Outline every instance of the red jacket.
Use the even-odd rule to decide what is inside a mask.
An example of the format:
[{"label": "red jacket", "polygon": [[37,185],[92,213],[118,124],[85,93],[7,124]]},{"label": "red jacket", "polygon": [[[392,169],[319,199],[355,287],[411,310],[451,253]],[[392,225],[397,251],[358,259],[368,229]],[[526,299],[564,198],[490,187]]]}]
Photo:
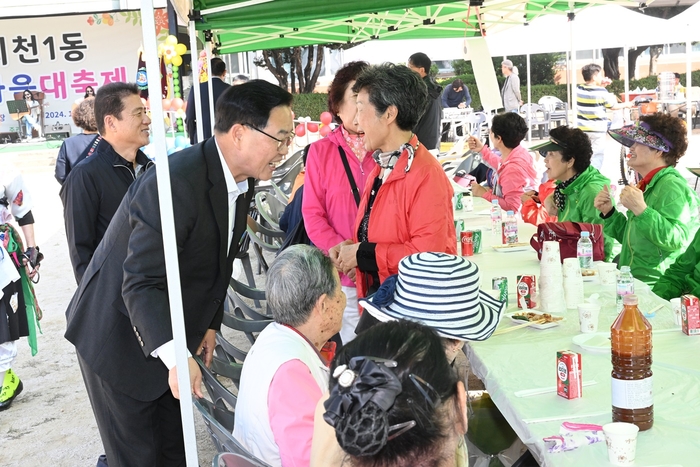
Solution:
[{"label": "red jacket", "polygon": [[[401,259],[411,254],[419,252],[440,252],[456,254],[456,237],[452,202],[453,190],[443,169],[436,159],[423,146],[419,145],[408,173],[404,172],[408,158],[406,151],[401,155],[390,175],[380,188],[375,199],[368,225],[368,240],[377,244],[375,250],[381,283],[389,276],[398,273],[398,265]],[[357,233],[359,225],[366,210],[372,186],[381,169],[377,165],[367,178],[367,182],[358,211],[353,234],[354,241],[358,242]],[[365,297],[369,278],[358,269],[356,282],[357,286],[358,298]]]},{"label": "red jacket", "polygon": [[524,222],[532,224],[536,226],[545,222],[557,222],[557,216],[550,216],[547,211],[544,205],[544,201],[548,196],[552,195],[556,186],[553,180],[548,180],[548,181],[540,185],[538,191],[538,197],[540,200],[540,205],[531,199],[522,204],[521,211],[522,218]]}]

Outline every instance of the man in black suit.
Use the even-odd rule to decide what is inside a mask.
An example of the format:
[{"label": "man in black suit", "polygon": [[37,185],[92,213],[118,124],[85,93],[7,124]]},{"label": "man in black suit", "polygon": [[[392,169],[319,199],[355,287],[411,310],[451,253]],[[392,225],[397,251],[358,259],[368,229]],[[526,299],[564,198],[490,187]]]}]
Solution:
[{"label": "man in black suit", "polygon": [[[94,255],[68,308],[66,338],[75,345],[87,390],[111,467],[185,466],[184,445],[179,408],[179,391],[175,364],[155,169],[149,170],[130,187]],[[217,103],[215,137],[169,157],[177,245],[188,352],[210,363],[215,343],[215,332],[220,328],[225,297],[240,239],[244,231],[255,178],[267,180],[287,152],[294,135],[291,111],[292,96],[285,90],[259,79],[228,89]],[[201,373],[193,358],[189,358],[190,391],[201,397]]]},{"label": "man in black suit", "polygon": [[[211,59],[211,71],[210,75],[212,80],[213,99],[216,115],[216,104],[219,98],[230,85],[223,81],[227,72],[225,62],[221,59],[216,57]],[[201,101],[203,125],[203,135],[204,139],[212,137],[211,127],[208,82],[199,83],[201,94]],[[191,144],[195,145],[198,141],[197,136],[197,124],[194,99],[195,95],[193,88],[189,94],[187,103],[186,114],[186,129],[189,136]],[[197,73],[193,73],[195,81]]]}]

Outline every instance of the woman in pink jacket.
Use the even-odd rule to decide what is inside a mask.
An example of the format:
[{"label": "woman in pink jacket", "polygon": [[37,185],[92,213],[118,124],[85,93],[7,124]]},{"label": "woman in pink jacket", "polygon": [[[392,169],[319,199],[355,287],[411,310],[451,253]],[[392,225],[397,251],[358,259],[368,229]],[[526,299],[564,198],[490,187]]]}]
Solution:
[{"label": "woman in pink jacket", "polygon": [[490,140],[494,148],[500,152],[500,156],[486,146],[477,138],[472,135],[469,139],[469,145],[470,149],[481,153],[485,162],[496,171],[487,182],[491,189],[485,188],[475,182],[471,183],[473,196],[481,197],[489,201],[497,199],[502,209],[518,212],[522,203],[521,197],[525,191],[534,189],[537,185],[535,180],[536,174],[532,157],[526,148],[520,144],[529,131],[524,119],[516,113],[509,112],[494,116],[490,131]]},{"label": "woman in pink jacket", "polygon": [[[369,66],[366,62],[350,62],[338,71],[329,89],[328,96],[328,106],[339,125],[331,134],[311,145],[307,156],[305,182],[302,210],[306,231],[314,245],[325,252],[353,236],[353,231],[359,200],[363,194],[367,178],[376,165],[371,155],[364,147],[364,133],[359,132],[355,120],[356,108],[356,94],[351,90],[358,75]],[[344,345],[355,337],[354,331],[359,318],[354,270],[347,274],[341,274],[341,284],[347,299],[340,336]],[[357,202],[343,163],[341,151],[344,153],[357,190]]]}]

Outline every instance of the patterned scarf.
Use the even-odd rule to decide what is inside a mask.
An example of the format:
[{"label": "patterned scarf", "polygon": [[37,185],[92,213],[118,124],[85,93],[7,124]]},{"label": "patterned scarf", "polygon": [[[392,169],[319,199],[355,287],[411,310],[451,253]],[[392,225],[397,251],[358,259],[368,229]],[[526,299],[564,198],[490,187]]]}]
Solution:
[{"label": "patterned scarf", "polygon": [[382,181],[386,181],[389,175],[393,170],[395,164],[403,153],[406,151],[408,156],[408,161],[404,172],[408,173],[412,165],[415,152],[417,150],[419,143],[416,135],[412,135],[408,142],[403,144],[399,149],[395,151],[382,153],[380,150],[376,150],[372,155],[375,161],[384,171]]},{"label": "patterned scarf", "polygon": [[341,133],[344,139],[350,148],[356,156],[360,162],[362,162],[367,153],[367,152],[364,146],[364,134],[351,134],[340,124]]},{"label": "patterned scarf", "polygon": [[565,207],[566,203],[566,196],[563,191],[575,181],[579,177],[580,173],[579,173],[567,180],[558,184],[555,188],[553,195],[555,204],[558,210],[563,211]]}]

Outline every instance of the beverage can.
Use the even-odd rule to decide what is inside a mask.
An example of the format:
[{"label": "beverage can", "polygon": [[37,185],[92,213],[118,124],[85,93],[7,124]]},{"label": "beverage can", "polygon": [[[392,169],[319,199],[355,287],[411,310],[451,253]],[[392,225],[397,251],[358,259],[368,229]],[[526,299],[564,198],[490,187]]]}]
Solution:
[{"label": "beverage can", "polygon": [[492,290],[499,290],[499,301],[504,302],[508,307],[508,279],[504,275],[500,277],[494,277],[492,280]]},{"label": "beverage can", "polygon": [[473,252],[474,254],[478,254],[482,253],[482,230],[480,229],[469,230],[472,232],[473,238]]},{"label": "beverage can", "polygon": [[700,335],[700,304],[697,297],[688,294],[681,297],[681,320],[683,333],[689,336],[696,335]]},{"label": "beverage can", "polygon": [[517,294],[517,302],[518,308],[536,308],[536,303],[534,299],[536,293],[536,275],[517,275],[517,282],[516,290]]},{"label": "beverage can", "polygon": [[459,219],[454,221],[456,233],[459,235],[459,233],[465,230],[465,224],[463,219]]},{"label": "beverage can", "polygon": [[473,231],[468,230],[460,233],[460,239],[462,256],[474,256]]},{"label": "beverage can", "polygon": [[582,375],[581,354],[566,350],[557,352],[557,394],[567,399],[574,399],[582,397]]},{"label": "beverage can", "polygon": [[461,192],[459,192],[455,194],[456,200],[456,210],[462,210],[464,209],[463,202],[463,193]]}]

